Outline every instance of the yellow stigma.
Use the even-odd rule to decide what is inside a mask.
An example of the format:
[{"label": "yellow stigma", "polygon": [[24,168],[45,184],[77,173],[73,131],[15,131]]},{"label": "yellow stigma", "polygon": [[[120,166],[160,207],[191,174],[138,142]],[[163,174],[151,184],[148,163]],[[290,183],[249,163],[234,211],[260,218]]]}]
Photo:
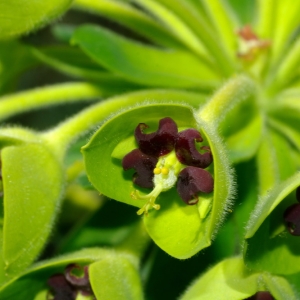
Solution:
[{"label": "yellow stigma", "polygon": [[161,169],[161,173],[164,175],[168,175],[169,173],[169,169],[164,167]]},{"label": "yellow stigma", "polygon": [[162,169],[161,171],[161,168],[156,168],[158,167],[154,168],[153,173],[157,175],[161,173]]}]

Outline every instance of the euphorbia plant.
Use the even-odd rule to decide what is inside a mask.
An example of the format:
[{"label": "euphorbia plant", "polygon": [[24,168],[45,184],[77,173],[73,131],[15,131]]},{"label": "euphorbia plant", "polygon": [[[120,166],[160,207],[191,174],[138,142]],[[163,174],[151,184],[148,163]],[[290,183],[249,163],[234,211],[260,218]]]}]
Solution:
[{"label": "euphorbia plant", "polygon": [[[299,95],[299,21],[300,1],[230,0],[195,1],[187,0],[114,0],[44,1],[42,5],[15,0],[8,4],[0,1],[0,94],[0,195],[3,205],[1,212],[0,265],[0,299],[57,299],[164,299],[169,298],[196,299],[299,299],[299,219],[300,116]],[[15,115],[33,110],[44,116],[46,106],[69,105],[79,101],[88,101],[85,108],[75,114],[70,111],[61,123],[53,119],[51,128],[43,129],[17,124]],[[36,89],[30,89],[30,80],[35,74],[37,65],[45,65],[66,76],[72,82],[61,82],[55,74],[55,82],[45,87],[35,84]],[[48,30],[36,31],[50,21],[54,21],[46,29],[50,29],[54,43],[41,43],[39,37],[44,39]],[[59,21],[53,20],[65,12],[68,17]],[[37,30],[26,38],[19,36],[33,30]],[[183,274],[177,285],[171,282]],[[77,16],[84,20],[78,25]],[[178,264],[177,260],[191,258]],[[75,22],[66,24],[72,17]],[[20,90],[27,83],[26,91]]]}]

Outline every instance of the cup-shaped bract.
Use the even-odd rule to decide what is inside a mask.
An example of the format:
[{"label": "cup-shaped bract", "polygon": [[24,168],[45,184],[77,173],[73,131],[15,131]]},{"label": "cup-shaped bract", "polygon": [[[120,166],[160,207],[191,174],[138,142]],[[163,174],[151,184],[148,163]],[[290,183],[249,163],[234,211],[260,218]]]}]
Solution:
[{"label": "cup-shaped bract", "polygon": [[[170,103],[148,103],[134,107],[113,116],[104,123],[96,132],[87,145],[82,148],[87,174],[92,184],[103,194],[108,197],[140,208],[138,214],[144,213],[143,221],[149,234],[156,244],[169,254],[180,259],[188,258],[211,244],[211,240],[222,220],[232,194],[234,185],[233,178],[222,143],[211,125],[200,121],[189,105]],[[151,144],[151,140],[160,140],[159,135],[163,133],[164,126],[169,125],[173,128],[170,119],[176,124],[179,132],[176,136],[177,141],[181,138],[179,133],[187,130],[196,130],[202,138],[195,138],[193,142],[193,151],[205,156],[211,152],[212,157],[208,163],[197,167],[188,165],[179,161],[175,145],[174,150],[168,149],[168,153],[157,157],[150,152],[145,155],[139,147],[140,138]],[[149,161],[154,174],[153,183],[154,187],[152,191],[147,186],[141,187],[148,180],[135,182],[134,172],[143,164],[147,165]],[[200,179],[208,183],[201,193],[202,184],[195,186],[193,180]],[[160,182],[159,176],[169,178],[168,187]],[[189,185],[194,200],[183,201],[188,194]],[[151,158],[147,160],[147,156],[158,159],[152,162]],[[183,143],[188,150],[190,146]],[[147,125],[149,133],[145,131]],[[178,176],[182,176],[178,182]],[[183,184],[187,185],[183,190]],[[138,158],[138,163],[134,160]]]}]

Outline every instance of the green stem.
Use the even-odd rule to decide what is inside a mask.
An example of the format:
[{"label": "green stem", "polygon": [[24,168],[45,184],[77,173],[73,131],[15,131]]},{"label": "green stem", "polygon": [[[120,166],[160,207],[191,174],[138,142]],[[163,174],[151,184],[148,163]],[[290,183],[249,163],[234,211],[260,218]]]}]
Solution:
[{"label": "green stem", "polygon": [[54,85],[48,87],[38,88],[31,90],[17,93],[0,98],[0,120],[2,120],[19,113],[40,108],[51,105],[85,100],[89,100],[101,97],[106,95],[105,89],[103,89],[99,86],[87,83],[75,82],[77,83],[66,83]]},{"label": "green stem", "polygon": [[240,103],[254,96],[257,91],[256,87],[253,81],[247,77],[243,75],[239,75],[232,79],[227,82],[200,110],[199,115],[202,120],[208,123],[211,123],[218,127],[219,123],[225,118],[227,113],[234,107]]},{"label": "green stem", "polygon": [[149,99],[155,99],[155,101],[180,101],[189,103],[193,105],[197,100],[200,105],[203,100],[201,94],[172,90],[142,90],[144,91],[133,92],[114,97],[90,107],[77,114],[77,115],[60,124],[53,129],[43,134],[43,137],[47,139],[50,147],[51,146],[62,158],[66,150],[69,145],[101,122],[111,114],[118,112],[118,110],[135,105]]}]

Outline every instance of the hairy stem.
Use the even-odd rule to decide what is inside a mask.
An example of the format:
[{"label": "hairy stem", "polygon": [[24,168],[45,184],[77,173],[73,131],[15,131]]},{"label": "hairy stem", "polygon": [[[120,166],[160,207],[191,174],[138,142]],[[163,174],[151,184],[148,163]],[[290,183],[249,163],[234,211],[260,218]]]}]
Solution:
[{"label": "hairy stem", "polygon": [[253,81],[247,77],[243,75],[239,75],[228,81],[199,111],[199,115],[202,120],[208,123],[213,123],[217,127],[220,122],[225,118],[227,113],[234,107],[240,103],[244,101],[252,98],[256,94],[257,90],[255,85]]},{"label": "hairy stem", "polygon": [[48,87],[38,88],[31,90],[17,93],[0,98],[0,120],[2,120],[19,113],[28,111],[51,105],[59,104],[78,101],[89,100],[98,98],[107,94],[105,90],[98,86],[88,83],[75,82],[77,83],[66,83],[54,85]]},{"label": "hairy stem", "polygon": [[84,110],[73,117],[60,124],[53,129],[43,134],[43,137],[47,139],[50,147],[51,146],[62,158],[66,150],[70,144],[99,124],[111,114],[117,112],[121,109],[127,108],[138,103],[141,103],[150,99],[155,99],[155,101],[172,101],[185,102],[195,106],[195,103],[201,104],[205,100],[201,94],[183,91],[173,90],[142,90],[144,91],[133,92],[113,97],[100,103],[94,105]]}]

